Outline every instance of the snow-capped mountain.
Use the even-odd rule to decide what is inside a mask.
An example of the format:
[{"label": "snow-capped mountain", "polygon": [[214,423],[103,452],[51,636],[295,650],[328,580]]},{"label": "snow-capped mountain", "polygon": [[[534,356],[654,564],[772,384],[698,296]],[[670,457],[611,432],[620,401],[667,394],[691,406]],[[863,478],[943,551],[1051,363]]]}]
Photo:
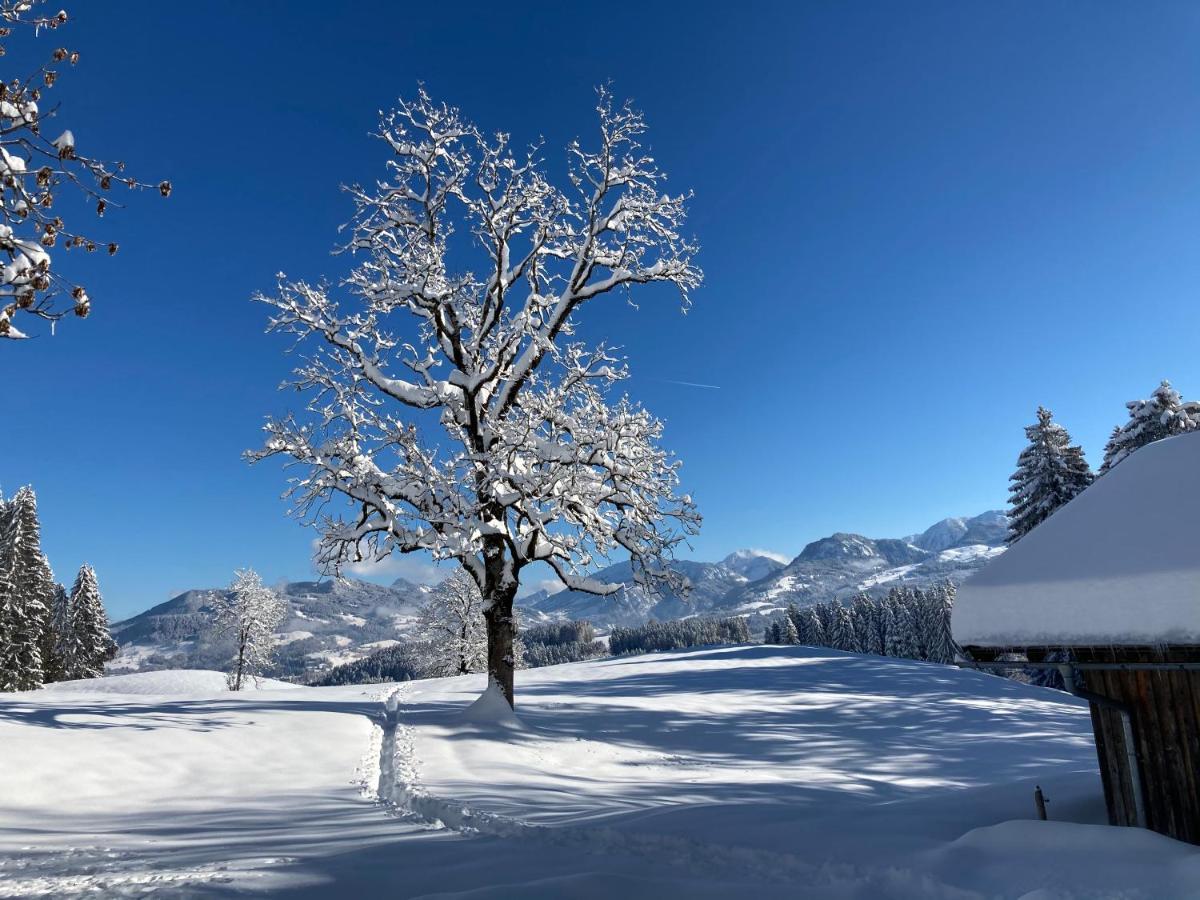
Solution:
[{"label": "snow-capped mountain", "polygon": [[947,580],[959,583],[1004,549],[1006,518],[1002,511],[990,511],[976,517],[944,519],[918,535],[897,539],[872,539],[858,534],[840,533],[810,543],[789,565],[726,596],[722,606],[732,614],[770,613],[791,603],[802,606],[863,592],[880,593],[899,584],[922,586]]}]

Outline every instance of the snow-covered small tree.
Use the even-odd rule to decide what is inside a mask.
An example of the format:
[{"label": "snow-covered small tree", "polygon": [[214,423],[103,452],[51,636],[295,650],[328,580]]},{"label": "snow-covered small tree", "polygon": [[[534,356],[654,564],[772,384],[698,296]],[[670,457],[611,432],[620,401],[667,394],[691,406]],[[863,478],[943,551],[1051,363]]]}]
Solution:
[{"label": "snow-covered small tree", "polygon": [[[117,245],[86,237],[64,221],[62,211],[71,187],[94,205],[97,217],[116,204],[109,194],[114,186],[136,189],[152,187],[127,176],[123,163],[107,163],[82,153],[71,130],[49,129],[59,112],[57,104],[45,110],[46,94],[57,84],[61,68],[75,66],[81,55],[60,45],[47,53],[50,60],[33,73],[2,80],[0,95],[0,338],[26,338],[20,318],[54,322],[70,312],[82,317],[89,313],[92,304],[83,286],[66,281],[51,264],[51,250],[57,247],[89,253],[103,247],[109,255],[117,253]],[[68,21],[64,11],[42,16],[35,12],[42,0],[0,0],[0,41],[22,32],[33,34],[56,30]],[[171,185],[164,181],[154,187],[163,197],[170,195]]]},{"label": "snow-covered small tree", "polygon": [[[314,341],[314,353],[296,373],[295,387],[311,392],[307,417],[269,421],[265,446],[250,458],[282,456],[303,470],[290,491],[296,516],[320,526],[319,566],[331,573],[354,561],[416,551],[459,562],[480,587],[488,636],[488,673],[513,703],[513,607],[522,569],[544,563],[567,588],[605,596],[621,590],[588,574],[614,550],[630,554],[638,581],[684,585],[668,564],[673,548],[700,526],[692,497],[677,493],[679,463],[659,445],[663,424],[629,399],[608,396],[628,370],[607,348],[573,340],[581,313],[605,297],[624,296],[654,282],[677,289],[684,309],[701,279],[692,243],[681,234],[687,197],[664,192],[664,175],[640,143],[646,127],[641,113],[599,92],[597,147],[569,144],[565,190],[546,177],[539,147],[516,153],[507,134],[486,135],[454,108],[436,103],[423,90],[382,119],[379,135],[390,152],[387,181],[350,189],[357,208],[348,249],[363,256],[344,283],[348,303],[330,285],[280,280],[276,295],[255,298],[274,307],[271,329]],[[347,500],[344,516],[328,503],[332,496]]]},{"label": "snow-covered small tree", "polygon": [[1099,473],[1104,474],[1137,449],[1154,441],[1200,428],[1200,403],[1193,401],[1183,401],[1180,394],[1174,390],[1168,381],[1164,380],[1148,399],[1127,402],[1128,419],[1123,425],[1115,427],[1105,449],[1105,457]]},{"label": "snow-covered small tree", "polygon": [[240,691],[248,678],[259,676],[270,663],[275,644],[274,632],[284,619],[288,610],[287,603],[278,593],[264,585],[258,573],[251,569],[237,570],[229,590],[210,594],[210,603],[217,626],[221,633],[231,636],[234,642],[234,655],[232,667],[227,678],[230,690]]},{"label": "snow-covered small tree", "polygon": [[788,645],[796,645],[800,643],[799,635],[793,619],[789,616],[785,616],[782,625],[782,632],[780,635],[780,643]]},{"label": "snow-covered small tree", "polygon": [[68,680],[92,678],[103,675],[105,663],[116,655],[117,647],[110,634],[108,621],[94,568],[85,564],[80,568],[69,598],[69,620],[64,638],[60,642],[62,659],[63,677]]},{"label": "snow-covered small tree", "polygon": [[486,667],[487,636],[482,611],[482,597],[478,586],[465,570],[459,569],[434,588],[428,601],[418,613],[417,634],[422,644],[425,670],[432,678],[483,671]]},{"label": "snow-covered small tree", "polygon": [[1037,409],[1037,422],[1025,428],[1028,444],[1019,455],[1016,472],[1010,477],[1010,508],[1008,514],[1009,529],[1006,543],[1012,544],[1092,484],[1093,476],[1080,447],[1072,443],[1070,435],[1064,427],[1053,421],[1051,412],[1043,407]]}]

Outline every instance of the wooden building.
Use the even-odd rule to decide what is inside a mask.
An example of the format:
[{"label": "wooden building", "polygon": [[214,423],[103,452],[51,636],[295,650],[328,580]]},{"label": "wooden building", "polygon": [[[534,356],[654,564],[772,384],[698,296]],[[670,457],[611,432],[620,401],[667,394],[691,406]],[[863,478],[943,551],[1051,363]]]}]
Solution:
[{"label": "wooden building", "polygon": [[1140,825],[1181,840],[1200,844],[1200,432],[1148,444],[1127,458],[961,586],[953,617],[954,636],[969,657],[986,664],[1006,653],[1024,654],[1033,665],[1069,659],[1063,670],[1075,692],[1089,700],[1109,820],[1116,825]]}]

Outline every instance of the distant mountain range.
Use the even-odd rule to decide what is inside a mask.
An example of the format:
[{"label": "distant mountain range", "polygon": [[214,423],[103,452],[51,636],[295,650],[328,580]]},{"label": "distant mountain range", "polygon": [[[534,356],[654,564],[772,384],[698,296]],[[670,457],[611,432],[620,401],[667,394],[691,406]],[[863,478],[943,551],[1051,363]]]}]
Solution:
[{"label": "distant mountain range", "polygon": [[[810,543],[790,562],[773,553],[741,549],[717,562],[682,560],[675,565],[692,582],[689,595],[655,594],[634,583],[629,561],[617,563],[597,573],[601,580],[624,585],[616,595],[599,597],[575,591],[536,592],[518,601],[525,622],[586,618],[600,629],[701,615],[747,615],[759,626],[790,602],[802,606],[867,591],[880,594],[897,585],[922,586],[946,580],[960,582],[1005,548],[1006,521],[1003,511],[990,511],[976,517],[944,519],[919,534],[898,538],[873,539],[853,533],[837,533]],[[281,589],[292,611],[278,634],[276,676],[299,676],[362,657],[399,641],[410,630],[430,588],[400,579],[388,587],[355,580],[288,583]],[[229,643],[215,634],[207,606],[211,590],[191,590],[112,627],[122,652],[110,668],[125,671],[160,668],[222,668],[230,653]]]}]

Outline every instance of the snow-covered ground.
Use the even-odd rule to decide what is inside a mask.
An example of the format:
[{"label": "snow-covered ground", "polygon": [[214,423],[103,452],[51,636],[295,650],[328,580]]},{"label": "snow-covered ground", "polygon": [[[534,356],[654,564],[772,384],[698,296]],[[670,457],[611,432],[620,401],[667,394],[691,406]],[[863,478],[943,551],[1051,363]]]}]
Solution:
[{"label": "snow-covered ground", "polygon": [[[483,686],[477,676],[379,687],[303,688],[267,684],[241,695],[224,692],[218,673],[164,672],[78,683],[0,698],[0,896],[254,895],[514,898],[699,897],[983,898],[1200,897],[1200,851],[1150,833],[1106,827],[1086,708],[1066,695],[941,666],[804,648],[743,646],[595,661],[519,672],[519,720],[472,703]],[[1032,821],[1034,784],[1041,784],[1050,800],[1051,823]]]}]

